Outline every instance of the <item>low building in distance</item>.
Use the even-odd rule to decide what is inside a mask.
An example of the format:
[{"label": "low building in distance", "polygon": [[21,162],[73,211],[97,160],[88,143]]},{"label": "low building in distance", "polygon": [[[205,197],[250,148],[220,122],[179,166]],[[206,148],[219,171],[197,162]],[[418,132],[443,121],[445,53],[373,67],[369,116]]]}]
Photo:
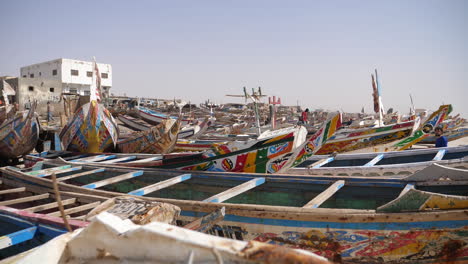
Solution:
[{"label": "low building in distance", "polygon": [[[62,58],[54,60],[40,63],[27,66],[21,67],[18,85],[17,101],[21,110],[27,108],[34,99],[38,102],[37,112],[41,115],[45,114],[47,110],[47,102],[50,102],[54,107],[55,112],[59,111],[63,111],[62,94],[76,94],[82,96],[90,95],[90,86],[92,82],[94,63],[90,61],[84,61]],[[112,68],[110,64],[105,64],[99,63],[97,64],[101,77],[101,84],[103,97],[107,97],[112,86]]]}]

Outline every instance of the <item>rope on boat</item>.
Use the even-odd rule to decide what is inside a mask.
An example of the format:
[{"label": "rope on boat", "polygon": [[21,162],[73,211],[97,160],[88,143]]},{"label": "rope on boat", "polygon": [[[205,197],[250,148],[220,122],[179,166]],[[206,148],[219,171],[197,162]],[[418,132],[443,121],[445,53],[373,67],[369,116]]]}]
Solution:
[{"label": "rope on boat", "polygon": [[72,230],[68,222],[68,220],[66,216],[62,202],[60,193],[58,187],[57,180],[55,172],[53,172],[51,178],[52,178],[53,186],[54,191],[56,200],[61,214],[63,220],[66,227],[69,232],[72,232]]}]

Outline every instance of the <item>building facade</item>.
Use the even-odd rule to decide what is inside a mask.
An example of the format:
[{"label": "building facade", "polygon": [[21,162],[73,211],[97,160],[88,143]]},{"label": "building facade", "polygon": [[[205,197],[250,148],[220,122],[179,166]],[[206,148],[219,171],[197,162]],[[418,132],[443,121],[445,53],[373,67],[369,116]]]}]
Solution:
[{"label": "building facade", "polygon": [[[63,108],[62,99],[62,94],[76,94],[85,96],[90,94],[90,88],[93,78],[92,78],[94,66],[93,62],[75,60],[62,58],[54,60],[23,67],[20,70],[20,75],[18,83],[17,102],[19,105],[20,109],[25,109],[35,99],[38,103],[37,112],[42,116],[47,110],[47,101],[53,105],[56,112]],[[109,91],[112,86],[112,69],[110,64],[105,64],[97,63],[98,69],[101,75],[101,85],[104,98],[109,95]]]}]

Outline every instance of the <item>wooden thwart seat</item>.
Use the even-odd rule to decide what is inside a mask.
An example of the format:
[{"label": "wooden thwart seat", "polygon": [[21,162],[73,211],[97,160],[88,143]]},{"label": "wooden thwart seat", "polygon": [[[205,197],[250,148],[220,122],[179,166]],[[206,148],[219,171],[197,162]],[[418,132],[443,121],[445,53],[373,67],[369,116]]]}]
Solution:
[{"label": "wooden thwart seat", "polygon": [[324,191],[322,192],[309,202],[305,205],[304,204],[303,208],[317,208],[344,186],[345,182],[344,180],[338,180],[330,186]]}]

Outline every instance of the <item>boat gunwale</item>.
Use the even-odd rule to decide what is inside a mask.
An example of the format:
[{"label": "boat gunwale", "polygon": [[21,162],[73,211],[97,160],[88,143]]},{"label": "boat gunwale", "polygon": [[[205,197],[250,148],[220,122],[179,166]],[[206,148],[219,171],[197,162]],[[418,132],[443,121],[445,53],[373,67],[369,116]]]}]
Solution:
[{"label": "boat gunwale", "polygon": [[[431,221],[465,220],[468,213],[468,209],[463,209],[423,212],[382,213],[378,213],[374,210],[352,209],[318,208],[308,208],[285,206],[277,206],[249,204],[214,203],[198,201],[151,197],[143,197],[147,200],[170,203],[180,207],[183,211],[191,211],[208,213],[213,211],[222,207],[226,207],[226,214],[249,217],[280,219],[285,219],[301,221],[332,221],[346,223],[353,222],[357,223],[368,222],[393,222],[400,223],[418,221],[418,222]],[[121,196],[127,196],[127,194],[101,190],[92,190],[82,187],[60,182],[59,185],[61,191],[111,198]],[[52,188],[52,181],[48,179],[25,175],[22,173],[1,168],[4,173],[4,177],[12,177],[47,188]],[[134,197],[143,198],[139,196],[132,196]]]}]

